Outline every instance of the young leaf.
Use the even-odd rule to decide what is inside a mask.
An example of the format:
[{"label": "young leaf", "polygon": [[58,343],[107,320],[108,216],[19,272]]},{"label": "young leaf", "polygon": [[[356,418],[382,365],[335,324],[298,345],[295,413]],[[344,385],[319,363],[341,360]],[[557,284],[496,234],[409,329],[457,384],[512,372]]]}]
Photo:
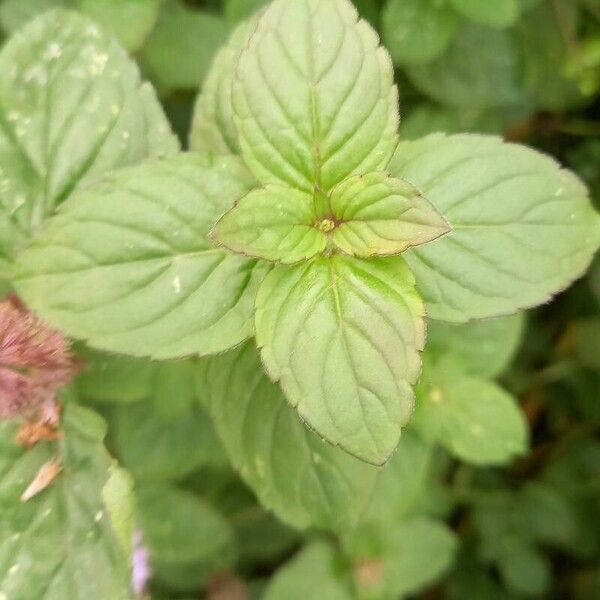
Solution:
[{"label": "young leaf", "polygon": [[333,188],[329,197],[317,196],[285,186],[271,184],[262,189],[251,192],[220,220],[215,229],[215,236],[218,241],[235,252],[288,264],[296,263],[322,253],[327,248],[335,248],[345,254],[362,257],[381,256],[399,254],[407,248],[433,240],[448,231],[448,225],[432,206],[407,182],[389,177],[385,173],[373,172],[368,174],[350,177]]},{"label": "young leaf", "polygon": [[104,504],[103,492],[111,493],[111,461],[102,444],[105,431],[104,422],[95,414],[71,404],[65,410],[63,420],[63,438],[58,444],[62,470],[47,488],[26,502],[19,499],[43,463],[56,457],[55,444],[40,443],[31,450],[23,451],[14,443],[15,428],[5,423],[0,425],[0,513],[0,594],[11,600],[63,600],[67,598],[92,598],[100,600],[130,600],[129,559],[130,549],[123,546],[121,517],[113,524],[110,498]]},{"label": "young leaf", "polygon": [[249,167],[262,183],[283,183],[312,193],[315,186],[325,193],[349,175],[385,168],[397,143],[398,97],[393,81],[393,68],[387,52],[380,46],[378,36],[365,21],[359,21],[357,11],[348,0],[303,0],[296,2],[275,0],[260,17],[255,31],[240,57],[233,86],[233,102],[243,155]]},{"label": "young leaf", "polygon": [[488,378],[497,377],[505,370],[517,350],[522,338],[525,322],[523,313],[515,315],[492,319],[471,321],[460,325],[432,321],[428,326],[427,339],[427,352],[438,357],[451,354],[471,374]]},{"label": "young leaf", "polygon": [[266,277],[258,293],[256,305],[256,336],[266,368],[273,381],[280,381],[289,402],[315,431],[331,443],[368,462],[380,465],[388,459],[398,442],[401,428],[409,420],[413,404],[412,385],[420,373],[420,351],[423,347],[425,330],[423,305],[414,288],[414,279],[400,256],[365,260],[339,256],[328,258],[322,257],[294,267],[278,266]]},{"label": "young leaf", "polygon": [[393,173],[417,186],[452,226],[451,233],[432,243],[407,252],[405,256],[426,301],[429,316],[434,319],[458,322],[507,314],[544,302],[566,287],[586,270],[600,242],[600,219],[592,207],[585,187],[575,175],[561,168],[552,159],[526,147],[506,143],[492,136],[434,134],[420,140],[401,143],[390,167]]},{"label": "young leaf", "polygon": [[305,600],[309,598],[319,598],[319,600],[351,600],[353,597],[350,590],[350,582],[348,576],[344,571],[341,559],[332,546],[324,541],[312,543],[306,547],[276,573],[265,591],[264,600]]},{"label": "young leaf", "polygon": [[363,257],[392,255],[401,253],[409,247],[420,245],[438,238],[449,231],[447,223],[429,202],[408,182],[390,177],[383,173],[374,172],[365,175],[351,177],[340,183],[332,190],[329,202],[336,225],[331,234],[332,240],[336,247],[346,254]]},{"label": "young leaf", "polygon": [[383,37],[393,59],[398,64],[427,62],[439,56],[449,44],[456,31],[458,20],[456,14],[446,3],[435,0],[387,0],[382,17]]},{"label": "young leaf", "polygon": [[226,45],[218,52],[207,75],[194,107],[190,137],[190,150],[201,152],[209,151],[219,154],[239,154],[240,150],[237,130],[235,126],[231,92],[235,69],[241,52],[247,46],[248,41],[256,26],[256,19],[252,19],[241,24],[235,29]]},{"label": "young leaf", "polygon": [[496,0],[493,2],[477,0],[450,0],[450,4],[463,16],[469,19],[491,27],[504,28],[514,24],[519,14],[519,0]]},{"label": "young leaf", "polygon": [[141,82],[138,69],[113,39],[107,36],[91,21],[78,14],[54,10],[36,19],[9,40],[0,53],[0,175],[2,186],[0,201],[0,259],[10,262],[50,214],[80,186],[95,181],[106,171],[121,166],[137,163],[148,157],[174,153],[178,146],[151,88]]},{"label": "young leaf", "polygon": [[258,354],[253,344],[248,344],[225,355],[202,360],[199,365],[198,392],[213,416],[215,426],[233,464],[245,481],[254,491],[264,506],[272,510],[278,517],[296,527],[303,528],[313,526],[338,531],[354,527],[370,498],[378,473],[376,469],[331,446],[303,425],[285,399],[279,388],[268,380],[261,366]]},{"label": "young leaf", "polygon": [[116,172],[107,177],[101,185],[78,194],[21,256],[16,271],[15,286],[28,305],[71,336],[84,339],[97,348],[139,356],[173,358],[191,354],[208,354],[222,351],[241,342],[251,334],[255,291],[267,267],[215,248],[209,241],[208,233],[220,215],[248,190],[250,180],[240,162],[233,158],[213,159],[207,156],[183,155]]},{"label": "young leaf", "polygon": [[214,236],[217,241],[233,251],[242,254],[290,264],[309,258],[321,253],[327,245],[327,235],[315,225],[317,220],[312,194],[285,186],[271,184],[262,189],[254,190],[238,202],[235,207],[223,216],[214,228]]},{"label": "young leaf", "polygon": [[493,382],[466,375],[460,368],[450,367],[445,364],[432,365],[428,367],[419,388],[415,425],[424,436],[443,445],[456,457],[476,465],[503,464],[526,452],[528,444],[528,430],[524,415],[513,397]]}]

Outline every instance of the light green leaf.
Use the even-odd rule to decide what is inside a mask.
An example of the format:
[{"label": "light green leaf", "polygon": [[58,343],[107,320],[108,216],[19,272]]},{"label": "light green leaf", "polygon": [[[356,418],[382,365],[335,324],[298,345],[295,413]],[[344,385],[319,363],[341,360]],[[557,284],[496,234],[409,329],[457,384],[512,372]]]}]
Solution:
[{"label": "light green leaf", "polygon": [[191,8],[179,0],[166,0],[162,4],[156,25],[146,42],[141,52],[140,61],[161,92],[166,92],[176,89],[196,89],[206,76],[216,51],[227,40],[228,28],[224,20],[218,16]]},{"label": "light green leaf", "polygon": [[515,399],[495,383],[467,375],[459,370],[442,363],[427,368],[419,388],[415,425],[424,436],[445,446],[453,455],[472,464],[483,465],[501,464],[509,462],[517,456],[524,454],[528,446],[528,432],[526,420]]},{"label": "light green leaf", "polygon": [[241,254],[289,264],[295,263],[322,253],[327,244],[326,234],[316,226],[317,217],[312,195],[286,186],[271,184],[262,189],[254,190],[238,202],[235,207],[223,216],[214,228],[214,236],[217,241],[233,251]]},{"label": "light green leaf", "polygon": [[335,185],[350,175],[385,168],[397,143],[398,97],[393,81],[393,69],[389,55],[379,44],[378,36],[366,22],[358,20],[357,11],[348,0],[304,0],[297,2],[275,0],[262,15],[246,49],[241,54],[233,87],[233,101],[243,154],[248,166],[262,183],[284,183],[312,193],[315,187],[326,193]]},{"label": "light green leaf", "polygon": [[78,8],[89,15],[119,39],[126,49],[133,51],[140,48],[152,30],[157,18],[160,4],[160,0],[77,0]]},{"label": "light green leaf", "polygon": [[134,492],[133,487],[134,483],[132,478],[128,472],[113,463],[109,469],[109,476],[102,490],[102,498],[109,514],[114,530],[120,541],[129,562],[132,560],[133,550],[134,520],[135,509]]},{"label": "light green leaf", "polygon": [[123,465],[131,471],[137,479],[155,481],[172,481],[181,479],[204,465],[222,465],[227,461],[214,432],[210,418],[206,412],[197,407],[190,408],[181,415],[164,418],[155,407],[146,403],[140,403],[133,406],[121,407],[115,411],[112,421],[115,449]]},{"label": "light green leaf", "polygon": [[[93,598],[99,600],[131,600],[128,551],[123,549],[119,519],[113,524],[110,519],[115,517],[110,503],[103,503],[103,492],[112,472],[112,462],[101,443],[106,430],[103,421],[95,414],[70,404],[63,413],[63,438],[57,444],[45,442],[28,451],[24,451],[14,443],[15,428],[9,423],[0,424],[0,514],[0,596],[13,600],[64,600],[68,598]],[[47,488],[26,502],[19,498],[45,463],[57,458],[62,461],[62,471]]]},{"label": "light green leaf", "polygon": [[[443,523],[428,518],[420,517],[403,522],[387,523],[378,525],[366,524],[351,537],[352,542],[349,550],[359,562],[355,570],[358,593],[359,598],[371,599],[403,597],[408,594],[412,594],[431,584],[451,567],[457,547],[456,535]],[[372,575],[368,577],[362,576],[361,568],[372,567]]]},{"label": "light green leaf", "polygon": [[525,322],[523,313],[506,317],[473,321],[459,325],[436,322],[431,322],[428,327],[427,344],[427,352],[436,356],[452,355],[471,374],[483,377],[496,377],[504,371],[513,357],[521,341]]},{"label": "light green leaf", "polygon": [[458,20],[453,10],[444,2],[437,0],[388,0],[385,6],[382,17],[382,26],[384,42],[389,50],[394,61],[399,64],[428,62],[441,54],[450,42],[456,31]]},{"label": "light green leaf", "polygon": [[189,143],[191,150],[200,152],[209,151],[219,154],[239,154],[240,150],[237,131],[234,121],[234,114],[232,102],[232,87],[235,69],[241,52],[247,46],[248,41],[256,26],[256,20],[252,19],[241,24],[235,29],[227,43],[216,55],[195,103],[192,119],[192,123]]},{"label": "light green leaf", "polygon": [[261,367],[258,353],[251,342],[225,355],[202,360],[199,366],[198,390],[201,398],[210,408],[217,431],[233,464],[264,505],[285,521],[298,528],[313,526],[340,531],[354,526],[367,505],[378,473],[376,469],[331,446],[305,427],[288,404],[277,386],[270,382]]},{"label": "light green leaf", "polygon": [[375,172],[349,178],[339,184],[332,190],[329,203],[337,225],[331,233],[332,240],[336,247],[347,254],[361,257],[380,256],[399,254],[408,248],[429,242],[443,235],[449,231],[448,225],[443,218],[423,196],[409,183],[400,179],[390,177],[383,173]]},{"label": "light green leaf", "polygon": [[205,580],[211,575],[232,567],[235,560],[235,551],[232,528],[223,516],[205,500],[188,492],[166,485],[142,485],[138,490],[137,495],[139,516],[144,537],[144,541],[149,550],[152,567],[156,576],[161,580],[163,576],[167,579],[185,570],[198,580],[196,586],[201,587],[200,581]]},{"label": "light green leaf", "polygon": [[466,134],[448,136],[437,134],[416,141],[401,143],[390,167],[393,173],[416,185],[452,226],[451,233],[432,243],[407,252],[405,256],[426,301],[429,316],[434,319],[458,322],[507,314],[544,302],[567,286],[587,269],[600,241],[600,220],[591,205],[586,188],[574,174],[562,168],[552,159],[526,147],[502,142],[499,138]]},{"label": "light green leaf", "polygon": [[75,13],[53,11],[38,18],[12,37],[0,53],[0,260],[10,261],[42,224],[76,189],[95,181],[105,172],[121,166],[138,163],[146,158],[176,152],[178,146],[151,88],[141,82],[138,69],[114,40],[103,33],[93,21]]},{"label": "light green leaf", "polygon": [[351,600],[352,596],[347,575],[344,571],[343,564],[333,548],[327,542],[321,541],[310,544],[276,572],[264,594],[264,600],[305,600],[309,598],[317,598],[321,600]]},{"label": "light green leaf", "polygon": [[214,247],[208,239],[208,232],[233,201],[246,193],[250,184],[245,169],[234,157],[216,159],[201,155],[182,155],[117,172],[106,177],[101,185],[78,194],[20,257],[17,272],[16,287],[27,304],[68,335],[84,339],[97,348],[139,356],[166,358],[220,352],[241,342],[252,334],[252,315],[255,291],[267,268]]},{"label": "light green leaf", "polygon": [[414,288],[414,279],[401,257],[364,260],[333,255],[292,267],[276,266],[266,278],[259,291],[256,304],[256,335],[266,369],[273,380],[280,382],[289,402],[315,431],[331,443],[368,462],[380,465],[388,459],[398,442],[401,428],[410,419],[413,403],[412,385],[420,373],[420,351],[423,347],[425,330],[423,305]]},{"label": "light green leaf", "polygon": [[494,0],[492,3],[487,0],[450,0],[450,4],[463,16],[476,22],[493,27],[503,28],[514,24],[519,14],[519,4],[518,0]]},{"label": "light green leaf", "polygon": [[465,23],[457,32],[452,42],[439,57],[425,64],[412,64],[407,70],[407,74],[414,85],[423,93],[442,104],[454,106],[464,109],[474,109],[508,107],[527,104],[520,86],[521,67],[518,49],[510,32],[493,29],[475,24]]}]

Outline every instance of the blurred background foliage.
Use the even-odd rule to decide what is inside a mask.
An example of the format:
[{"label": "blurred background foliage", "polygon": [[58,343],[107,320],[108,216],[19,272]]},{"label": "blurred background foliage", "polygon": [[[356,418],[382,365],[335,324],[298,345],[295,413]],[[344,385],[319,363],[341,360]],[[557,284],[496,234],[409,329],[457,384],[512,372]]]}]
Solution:
[{"label": "blurred background foliage", "polygon": [[[347,598],[344,577],[351,578],[361,599],[410,597],[458,600],[541,598],[600,599],[600,262],[597,258],[588,275],[552,302],[521,318],[456,334],[441,327],[431,333],[431,356],[439,343],[469,366],[471,393],[482,398],[507,391],[519,399],[530,429],[529,451],[519,458],[493,448],[457,444],[439,431],[431,433],[436,413],[425,401],[417,412],[413,433],[409,432],[374,495],[388,498],[379,508],[375,502],[363,525],[340,540],[291,529],[262,508],[231,467],[207,416],[195,401],[194,366],[191,362],[157,364],[81,350],[92,366],[77,382],[79,394],[109,418],[111,450],[135,476],[141,524],[153,566],[152,597],[157,599],[196,598],[203,592],[211,600],[241,600],[245,598],[339,600]],[[600,0],[354,0],[359,12],[379,31],[394,60],[401,99],[401,136],[409,140],[435,131],[492,133],[541,149],[577,172],[590,187],[595,205],[600,208]],[[264,0],[5,0],[0,3],[0,24],[6,37],[36,14],[60,4],[89,14],[115,33],[156,87],[172,124],[186,145],[194,99],[214,56],[236,24],[264,4]],[[451,364],[440,382],[423,381],[421,397],[435,398],[437,388],[459,395]],[[442,429],[452,414],[439,414]],[[345,547],[344,559],[332,548]],[[430,433],[439,444],[426,443]],[[498,379],[504,391],[489,382]]]}]

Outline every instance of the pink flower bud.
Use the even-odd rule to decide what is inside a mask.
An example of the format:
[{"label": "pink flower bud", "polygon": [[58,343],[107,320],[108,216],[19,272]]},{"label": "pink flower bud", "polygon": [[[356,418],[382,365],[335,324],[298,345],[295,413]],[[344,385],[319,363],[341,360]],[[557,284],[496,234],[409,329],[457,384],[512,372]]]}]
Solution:
[{"label": "pink flower bud", "polygon": [[70,382],[79,369],[79,363],[71,353],[68,340],[59,332],[46,325],[24,307],[16,297],[11,296],[0,303],[0,419],[8,419],[18,417],[33,418],[37,416],[44,406],[54,402],[59,389]]}]

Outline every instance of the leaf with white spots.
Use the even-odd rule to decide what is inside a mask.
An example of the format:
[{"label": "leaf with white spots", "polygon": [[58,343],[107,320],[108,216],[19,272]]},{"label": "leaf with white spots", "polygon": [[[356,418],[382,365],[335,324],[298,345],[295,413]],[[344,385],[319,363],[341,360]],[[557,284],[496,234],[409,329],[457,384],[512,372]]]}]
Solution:
[{"label": "leaf with white spots", "polygon": [[280,519],[298,528],[314,526],[340,532],[354,526],[367,506],[378,475],[378,470],[350,456],[341,450],[330,445],[304,426],[277,386],[270,381],[261,367],[259,356],[253,344],[249,343],[223,356],[211,357],[200,361],[198,371],[198,394],[211,413],[218,433],[234,466],[256,494],[262,505],[273,511]]},{"label": "leaf with white spots", "polygon": [[545,302],[554,294],[561,291],[585,272],[600,243],[600,219],[591,204],[587,189],[573,173],[563,169],[551,158],[526,147],[507,143],[496,137],[468,134],[454,135],[434,134],[418,140],[401,143],[390,165],[391,172],[415,185],[446,219],[452,228],[450,233],[436,241],[408,251],[404,255],[417,281],[417,285],[427,304],[427,315],[434,319],[457,322],[504,315]]},{"label": "leaf with white spots", "polygon": [[349,0],[274,0],[260,17],[247,46],[241,54],[233,84],[233,102],[241,149],[248,166],[261,182],[286,184],[310,192],[316,187],[325,192],[350,175],[382,169],[386,166],[397,144],[398,112],[398,94],[393,82],[393,67],[387,51],[380,46],[378,36],[367,22],[359,19],[357,11]]},{"label": "leaf with white spots", "polygon": [[[15,444],[15,424],[8,423],[0,424],[0,569],[0,597],[12,600],[64,600],[68,598],[92,598],[96,600],[130,600],[130,543],[121,535],[126,530],[122,511],[114,524],[112,500],[114,496],[113,464],[102,443],[105,433],[105,425],[97,415],[71,404],[65,411],[62,424],[63,438],[57,442],[42,442],[26,452]],[[25,503],[19,497],[43,464],[58,458],[64,467],[48,487]],[[121,488],[121,502],[130,503],[127,488]]]},{"label": "leaf with white spots", "polygon": [[178,145],[151,87],[141,81],[138,69],[117,42],[102,32],[94,22],[78,14],[57,10],[42,15],[13,36],[0,51],[0,264],[12,261],[15,255],[39,229],[45,219],[80,186],[95,181],[106,171],[122,166],[138,163],[148,157],[170,154],[178,150]]},{"label": "leaf with white spots", "polygon": [[288,401],[311,428],[328,441],[367,462],[380,465],[388,459],[399,441],[401,430],[411,416],[413,405],[413,385],[420,374],[420,353],[425,341],[424,305],[414,287],[415,282],[403,259],[397,256],[367,260],[338,255],[316,259],[291,267],[279,264],[267,275],[257,295],[256,308],[256,338],[267,371],[274,381],[279,381]]},{"label": "leaf with white spots", "polygon": [[240,343],[252,334],[255,293],[267,267],[215,247],[207,237],[216,220],[251,186],[251,179],[239,160],[232,157],[214,159],[208,156],[188,154],[121,170],[105,177],[101,184],[80,192],[65,205],[18,260],[15,271],[15,285],[21,297],[47,320],[72,337],[84,339],[97,348],[137,356],[167,358],[220,352]]}]

